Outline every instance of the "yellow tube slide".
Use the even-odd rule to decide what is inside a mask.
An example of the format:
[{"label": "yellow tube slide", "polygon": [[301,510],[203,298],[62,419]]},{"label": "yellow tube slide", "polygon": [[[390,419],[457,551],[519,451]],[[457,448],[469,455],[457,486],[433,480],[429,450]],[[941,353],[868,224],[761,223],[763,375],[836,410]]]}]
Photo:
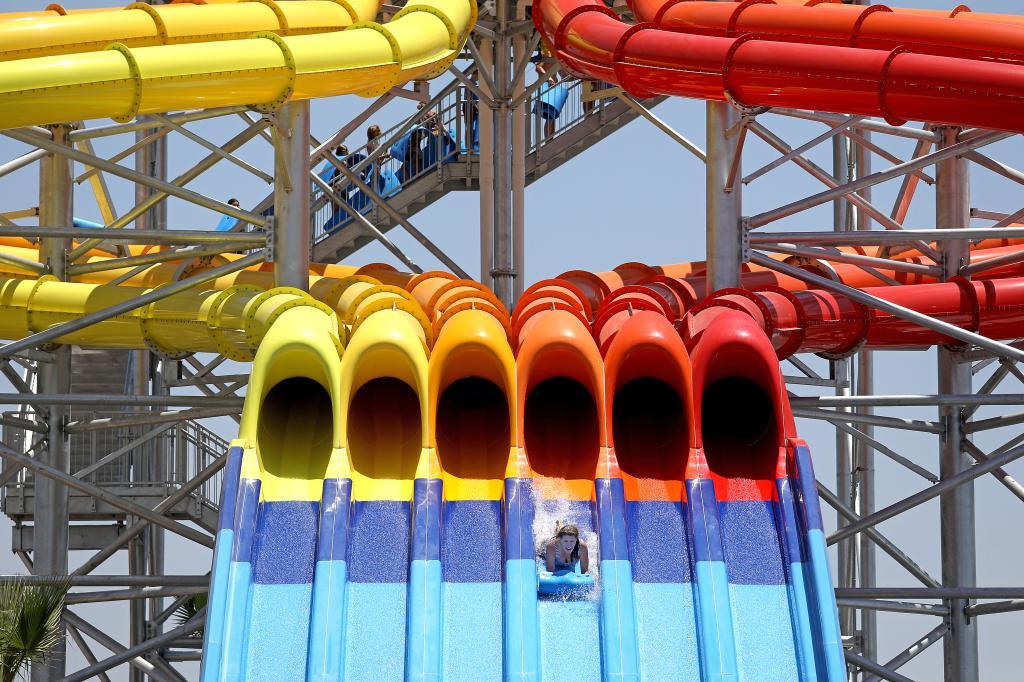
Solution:
[{"label": "yellow tube slide", "polygon": [[341,31],[358,22],[374,20],[379,8],[377,0],[267,0],[260,2],[236,2],[213,5],[192,2],[168,5],[150,5],[136,2],[122,8],[68,11],[59,5],[52,5],[40,12],[0,14],[0,61],[54,55],[73,54],[105,49],[112,43],[120,43],[131,48],[161,45],[233,40],[250,37],[255,32],[268,31],[287,36]]},{"label": "yellow tube slide", "polygon": [[344,660],[347,679],[374,679],[383,669],[406,679],[440,679],[440,659],[430,641],[438,630],[440,573],[436,559],[439,466],[428,436],[427,356],[432,334],[429,323],[413,297],[400,288],[384,285],[365,290],[353,300],[346,320],[352,324],[351,339],[341,363],[341,437],[351,471],[351,510],[348,531],[347,593],[333,616],[350,625],[339,629],[345,634],[335,644],[329,660]]},{"label": "yellow tube slide", "polygon": [[319,595],[314,592],[313,565],[335,538],[328,521],[335,506],[341,506],[348,475],[347,459],[340,447],[339,391],[340,348],[333,315],[302,305],[283,312],[267,334],[257,354],[243,410],[239,436],[228,453],[211,588],[211,606],[205,633],[202,679],[303,679],[308,642],[319,640],[310,630]]},{"label": "yellow tube slide", "polygon": [[[104,50],[6,61],[0,73],[0,129],[106,117],[125,122],[140,114],[165,112],[178,109],[246,105],[271,111],[291,99],[306,99],[346,94],[377,95],[400,83],[437,76],[455,59],[475,22],[477,10],[475,0],[412,0],[386,25],[359,21],[343,31],[292,36],[260,31],[247,39],[131,48],[116,42]],[[228,7],[197,8],[210,12]]]}]

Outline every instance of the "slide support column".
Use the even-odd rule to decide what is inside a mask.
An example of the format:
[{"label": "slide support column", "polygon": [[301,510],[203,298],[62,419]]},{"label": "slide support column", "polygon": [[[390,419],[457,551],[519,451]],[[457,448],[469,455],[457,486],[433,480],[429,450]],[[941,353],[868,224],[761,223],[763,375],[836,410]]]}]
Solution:
[{"label": "slide support column", "polygon": [[[976,585],[975,519],[974,483],[968,482],[956,487],[940,497],[942,580],[944,586],[969,588]],[[944,637],[944,666],[946,682],[967,682],[979,679],[977,624],[964,613],[969,600],[952,599],[947,601],[949,612],[949,629]],[[936,219],[938,228],[964,228],[970,226],[970,181],[968,161],[960,156],[937,163],[936,194]],[[966,437],[963,428],[965,422],[964,411],[958,406],[940,407],[940,416],[945,428],[940,445],[940,478],[946,479],[970,468],[974,461],[964,453],[961,443]],[[958,351],[940,346],[938,350],[938,389],[940,394],[968,394],[972,392],[972,370],[970,362],[964,360]],[[942,241],[944,279],[957,276],[969,259],[968,245],[964,240]],[[936,131],[938,149],[956,144],[961,129],[952,127],[940,127]]]},{"label": "slide support column", "polygon": [[310,213],[310,169],[309,152],[310,106],[308,101],[292,101],[282,107],[277,114],[278,124],[274,126],[275,160],[274,217],[273,225],[275,285],[308,290],[311,238]]},{"label": "slide support column", "polygon": [[[741,183],[736,181],[731,189],[727,185],[736,151],[736,135],[740,118],[739,113],[730,102],[710,102],[706,104],[707,115],[706,176],[706,235],[708,292],[739,286],[739,278],[742,261]],[[737,164],[736,178],[740,177],[740,168]]]},{"label": "slide support column", "polygon": [[[68,571],[68,488],[46,476],[35,476],[35,493],[33,570],[36,575],[66,575]],[[72,163],[66,156],[49,154],[40,161],[39,225],[49,227],[71,226],[72,222]],[[62,472],[70,473],[70,457],[65,431],[67,407],[53,404],[47,410],[47,448],[43,456],[46,464]],[[53,351],[53,362],[39,364],[37,391],[46,394],[68,394],[71,389],[71,347],[62,344]],[[71,240],[58,238],[40,239],[40,260],[49,266],[53,275],[60,279],[66,279],[66,252]],[[64,677],[66,666],[66,645],[63,636],[52,652],[52,658],[44,665],[32,665],[31,676],[32,682],[50,682]],[[71,127],[66,124],[49,127],[54,143],[67,145]]]},{"label": "slide support column", "polygon": [[491,272],[494,293],[507,308],[512,308],[516,275],[513,259],[513,232],[512,133],[511,80],[510,75],[513,52],[509,28],[512,8],[509,0],[496,0],[495,13],[498,20],[497,38],[494,42],[493,81],[495,85],[493,117],[493,246],[494,252]]}]

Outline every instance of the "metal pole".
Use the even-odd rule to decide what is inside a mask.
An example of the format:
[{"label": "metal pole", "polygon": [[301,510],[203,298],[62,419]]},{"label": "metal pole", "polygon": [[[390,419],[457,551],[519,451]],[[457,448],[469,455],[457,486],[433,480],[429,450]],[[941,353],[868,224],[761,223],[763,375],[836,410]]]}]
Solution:
[{"label": "metal pole", "polygon": [[[34,476],[35,505],[34,520],[35,549],[33,559],[34,572],[39,575],[65,575],[68,567],[68,488],[58,481],[46,476]],[[73,194],[71,163],[67,157],[57,154],[49,154],[40,161],[40,223],[46,225],[70,225],[72,221]],[[70,473],[70,454],[64,431],[67,411],[63,405],[50,405],[46,411],[48,425],[47,450],[39,456],[47,466],[65,473]],[[46,393],[68,393],[71,387],[71,349],[66,345],[53,350],[54,362],[39,364],[39,391]],[[40,240],[40,260],[47,265],[54,276],[65,280],[66,251],[71,241],[61,238],[45,238]],[[46,664],[32,665],[32,682],[47,682],[63,677],[66,666],[66,644],[63,636]],[[58,125],[50,128],[53,144],[67,146],[70,125]]]},{"label": "metal pole", "polygon": [[[526,152],[526,103],[522,102],[511,111],[511,178],[513,275],[512,298],[513,303],[519,299],[525,289],[525,198],[526,176],[525,166]],[[528,59],[526,38],[524,34],[517,37],[513,42],[513,64],[519,64]],[[522,85],[523,79],[516,79],[515,91],[509,93],[511,97],[517,97],[524,89]],[[524,16],[517,15],[517,20],[525,19],[525,3],[516,3],[517,11]]]},{"label": "metal pole", "polygon": [[[861,516],[869,515],[875,509],[875,474],[874,451],[864,440],[855,438],[853,456],[853,489],[854,497],[851,501],[853,510]],[[866,535],[862,534],[856,538],[856,547],[858,576],[856,582],[859,587],[875,587],[876,546]],[[862,610],[860,616],[860,641],[862,654],[872,660],[877,660],[877,613],[871,610]],[[870,395],[874,393],[873,356],[872,351],[861,351],[856,354],[856,395]],[[854,163],[853,180],[871,175],[871,155],[865,146],[853,143],[848,159]],[[871,217],[863,206],[853,206],[854,222],[852,227],[857,231],[871,231]],[[864,187],[859,194],[869,205],[872,197],[872,187]],[[871,415],[873,411],[870,406],[856,407],[855,412],[860,415]],[[862,430],[868,438],[873,438],[874,426],[865,423]],[[868,140],[871,133],[866,131],[862,135]]]},{"label": "metal pole", "polygon": [[[480,282],[493,289],[494,283],[491,273],[494,262],[494,173],[494,110],[482,100],[471,100],[466,93],[466,106],[477,107],[475,114],[479,133],[479,175],[480,197],[479,213],[480,227]],[[480,54],[485,60],[493,54],[493,41],[482,40]],[[489,72],[490,64],[480,63],[479,68],[480,73]],[[485,87],[482,77],[480,86]],[[470,130],[468,139],[472,139]],[[492,98],[496,95],[490,92]]]},{"label": "metal pole", "polygon": [[277,114],[282,127],[274,126],[275,154],[274,239],[275,285],[308,290],[311,241],[310,212],[310,167],[309,150],[310,106],[308,101],[296,101],[286,104]]},{"label": "metal pole", "polygon": [[[709,291],[739,286],[739,277],[742,258],[741,233],[741,182],[730,189],[727,185],[736,152],[734,140],[727,134],[730,129],[735,129],[740,119],[738,111],[728,102],[708,102],[706,106],[707,127],[706,150],[706,255]],[[741,172],[737,166],[737,175]]]},{"label": "metal pole", "polygon": [[[968,587],[976,585],[974,484],[969,482],[952,489],[940,497],[942,580],[945,586]],[[964,610],[971,602],[961,599],[950,599],[947,604],[950,610],[949,628],[944,637],[944,668],[946,682],[966,682],[978,679],[978,636],[976,623],[967,616]],[[970,182],[968,162],[964,157],[951,157],[937,164],[936,219],[938,228],[964,228],[970,226]],[[962,428],[966,421],[961,406],[944,406],[938,411],[945,428],[940,444],[940,478],[947,479],[971,467],[974,461],[962,450],[961,441],[967,437]],[[940,393],[963,394],[972,392],[972,375],[970,363],[963,361],[953,349],[938,347],[938,389]],[[957,240],[942,242],[944,279],[959,275],[969,259],[967,242]],[[961,129],[950,127],[936,129],[937,149],[944,149],[956,144]]]},{"label": "metal pole", "polygon": [[511,3],[507,0],[497,0],[495,10],[498,22],[494,44],[493,80],[497,91],[493,93],[496,106],[493,110],[494,219],[493,228],[493,263],[492,272],[494,293],[508,308],[512,308],[515,273],[513,262],[512,239],[512,156],[511,152],[512,114],[510,91],[510,68],[514,58],[508,26],[511,15]]}]

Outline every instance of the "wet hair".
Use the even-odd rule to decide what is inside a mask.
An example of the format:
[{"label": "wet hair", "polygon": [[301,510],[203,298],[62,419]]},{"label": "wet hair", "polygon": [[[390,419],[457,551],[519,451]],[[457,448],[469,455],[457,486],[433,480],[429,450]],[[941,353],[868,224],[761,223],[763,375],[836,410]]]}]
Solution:
[{"label": "wet hair", "polygon": [[580,535],[578,527],[573,524],[566,524],[564,525],[559,525],[556,532],[556,538],[560,539],[564,536],[571,536],[576,539],[576,543],[571,553],[571,561],[574,562],[578,561],[580,556]]},{"label": "wet hair", "polygon": [[239,207],[240,203],[238,199],[236,198],[230,198],[227,203],[232,206]]},{"label": "wet hair", "polygon": [[335,155],[339,157],[343,157],[348,155],[349,151],[346,145],[340,145],[335,148]]}]

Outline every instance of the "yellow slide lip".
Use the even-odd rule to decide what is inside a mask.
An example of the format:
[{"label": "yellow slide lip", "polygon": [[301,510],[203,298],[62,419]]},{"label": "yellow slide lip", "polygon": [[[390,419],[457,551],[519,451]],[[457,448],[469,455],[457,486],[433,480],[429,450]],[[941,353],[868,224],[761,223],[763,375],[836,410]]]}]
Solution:
[{"label": "yellow slide lip", "polygon": [[[340,367],[341,451],[347,459],[353,486],[353,499],[408,501],[412,499],[415,478],[435,478],[441,475],[435,450],[429,446],[428,413],[428,371],[427,348],[423,340],[421,322],[404,310],[397,308],[384,308],[369,314],[352,334]],[[356,393],[365,384],[378,378],[392,378],[403,382],[413,390],[418,401],[420,448],[414,475],[410,472],[395,478],[373,475],[354,464],[349,435],[352,419],[350,413]],[[374,458],[401,456],[396,453],[374,452]]]},{"label": "yellow slide lip", "polygon": [[246,449],[243,458],[243,477],[261,479],[261,498],[273,500],[320,500],[323,478],[279,478],[262,466],[257,437],[260,420],[265,418],[263,403],[271,389],[279,383],[289,378],[307,378],[320,384],[330,396],[332,420],[332,455],[324,476],[331,478],[348,477],[347,460],[341,455],[340,382],[340,348],[336,316],[313,307],[301,306],[285,309],[271,325],[257,351],[243,408],[239,437]]},{"label": "yellow slide lip", "polygon": [[104,50],[6,61],[0,72],[0,129],[102,118],[128,121],[140,114],[161,113],[173,110],[247,105],[263,111],[274,111],[288,101],[349,94],[374,96],[406,81],[436,77],[455,60],[476,19],[476,0],[412,0],[386,25],[360,21],[343,31],[290,36],[264,31],[239,40],[133,47],[114,42]]},{"label": "yellow slide lip", "polygon": [[518,444],[516,427],[518,410],[515,360],[508,342],[504,326],[490,313],[480,310],[467,309],[457,313],[447,321],[437,338],[429,360],[429,394],[430,416],[429,445],[436,448],[436,425],[438,400],[446,388],[459,379],[471,377],[479,377],[491,381],[504,393],[508,402],[510,433],[509,446],[514,448]]},{"label": "yellow slide lip", "polygon": [[[465,309],[450,316],[439,332],[429,360],[429,441],[432,448],[437,451],[437,423],[440,397],[451,384],[463,378],[476,377],[491,381],[504,394],[508,411],[508,452],[504,472],[521,470],[525,459],[520,457],[517,436],[518,405],[516,395],[516,371],[515,360],[508,342],[506,328],[494,315],[483,310]],[[478,479],[460,478],[449,471],[443,471],[445,498],[462,500],[483,499],[499,500],[505,488],[503,478]],[[438,452],[438,464],[444,467],[443,452]]]},{"label": "yellow slide lip", "polygon": [[357,391],[368,382],[378,378],[395,378],[407,384],[416,394],[420,403],[421,423],[421,446],[430,447],[428,428],[428,368],[427,353],[417,321],[403,310],[384,309],[371,314],[360,327],[353,332],[340,367],[341,405],[341,447],[348,447],[348,410]]}]

